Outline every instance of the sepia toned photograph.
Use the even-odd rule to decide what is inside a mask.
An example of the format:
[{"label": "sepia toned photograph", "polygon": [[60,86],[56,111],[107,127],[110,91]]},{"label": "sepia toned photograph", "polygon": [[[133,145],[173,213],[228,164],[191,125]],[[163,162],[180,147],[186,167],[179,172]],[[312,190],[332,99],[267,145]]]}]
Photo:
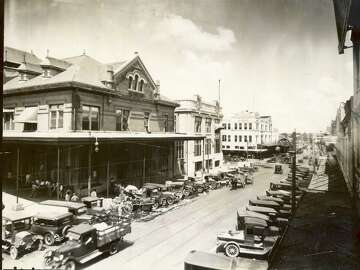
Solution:
[{"label": "sepia toned photograph", "polygon": [[123,270],[356,270],[360,269],[360,0],[3,0],[2,121],[0,159],[2,198],[2,269]]}]

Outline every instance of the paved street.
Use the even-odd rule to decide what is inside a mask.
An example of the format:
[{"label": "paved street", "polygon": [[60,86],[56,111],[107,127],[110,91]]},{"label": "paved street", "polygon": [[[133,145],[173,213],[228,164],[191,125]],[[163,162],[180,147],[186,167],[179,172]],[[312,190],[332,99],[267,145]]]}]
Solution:
[{"label": "paved street", "polygon": [[[206,195],[201,195],[192,202],[184,206],[175,209],[155,218],[147,222],[134,222],[132,228],[132,233],[126,237],[127,242],[122,250],[117,254],[111,257],[105,257],[96,259],[85,265],[89,269],[110,269],[116,264],[127,270],[136,269],[155,269],[178,270],[183,269],[183,265],[184,259],[190,250],[194,249],[203,251],[214,252],[216,247],[216,234],[221,231],[234,229],[236,218],[236,209],[240,209],[247,205],[249,199],[259,194],[264,194],[265,190],[269,188],[269,182],[277,180],[283,176],[273,174],[273,169],[260,168],[259,172],[256,173],[254,185],[247,185],[245,189],[239,189],[231,192],[228,188],[212,191]],[[21,258],[17,261],[18,267],[40,267],[42,263],[40,257],[44,251],[40,252],[36,251]],[[4,259],[3,263],[3,267],[14,267],[14,262],[7,255],[3,255]],[[263,261],[258,261],[248,260],[251,264],[257,266],[257,269],[267,267],[267,263]],[[242,258],[243,263],[248,261]]]}]

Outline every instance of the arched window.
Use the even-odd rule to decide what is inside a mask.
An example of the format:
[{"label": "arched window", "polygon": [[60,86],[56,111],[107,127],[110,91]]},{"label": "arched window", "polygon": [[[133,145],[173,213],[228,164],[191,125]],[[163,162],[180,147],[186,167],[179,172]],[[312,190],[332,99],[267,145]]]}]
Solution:
[{"label": "arched window", "polygon": [[129,89],[133,88],[132,87],[132,81],[133,79],[130,75],[128,80],[129,80],[128,90]]},{"label": "arched window", "polygon": [[143,87],[144,81],[142,80],[140,80],[139,91],[142,92],[143,91]]},{"label": "arched window", "polygon": [[137,86],[139,77],[140,76],[136,75],[135,74],[134,85],[133,89],[136,90],[137,90]]}]

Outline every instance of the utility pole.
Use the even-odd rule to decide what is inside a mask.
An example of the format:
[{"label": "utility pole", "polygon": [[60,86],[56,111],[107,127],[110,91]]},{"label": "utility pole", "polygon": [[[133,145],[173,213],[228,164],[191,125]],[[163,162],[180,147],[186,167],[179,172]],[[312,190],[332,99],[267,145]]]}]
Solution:
[{"label": "utility pole", "polygon": [[292,205],[291,203],[292,211],[292,215],[294,216],[296,205],[296,193],[295,195],[296,189],[296,129],[293,133],[293,140],[292,138],[293,144],[293,151],[292,170]]}]

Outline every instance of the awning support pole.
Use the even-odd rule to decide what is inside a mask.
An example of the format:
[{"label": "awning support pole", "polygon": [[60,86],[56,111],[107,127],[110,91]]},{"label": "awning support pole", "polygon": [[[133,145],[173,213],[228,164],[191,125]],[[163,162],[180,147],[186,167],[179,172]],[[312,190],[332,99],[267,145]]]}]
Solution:
[{"label": "awning support pole", "polygon": [[16,175],[16,202],[18,205],[19,189],[19,170],[20,154],[20,150],[18,145],[17,150],[17,158]]},{"label": "awning support pole", "polygon": [[59,190],[60,174],[60,148],[61,147],[57,146],[57,185],[56,183],[57,191],[57,198],[59,201]]},{"label": "awning support pole", "polygon": [[92,146],[90,143],[89,147],[88,156],[88,176],[89,174],[88,181],[88,196],[90,196],[91,190],[91,177],[92,179],[91,173],[92,169],[91,171],[91,156]]},{"label": "awning support pole", "polygon": [[107,174],[106,179],[107,183],[106,185],[107,191],[106,195],[107,193],[107,197],[109,197],[109,182],[110,178],[109,180],[110,174],[110,162],[109,158],[110,160],[109,153],[109,145],[107,148]]}]

